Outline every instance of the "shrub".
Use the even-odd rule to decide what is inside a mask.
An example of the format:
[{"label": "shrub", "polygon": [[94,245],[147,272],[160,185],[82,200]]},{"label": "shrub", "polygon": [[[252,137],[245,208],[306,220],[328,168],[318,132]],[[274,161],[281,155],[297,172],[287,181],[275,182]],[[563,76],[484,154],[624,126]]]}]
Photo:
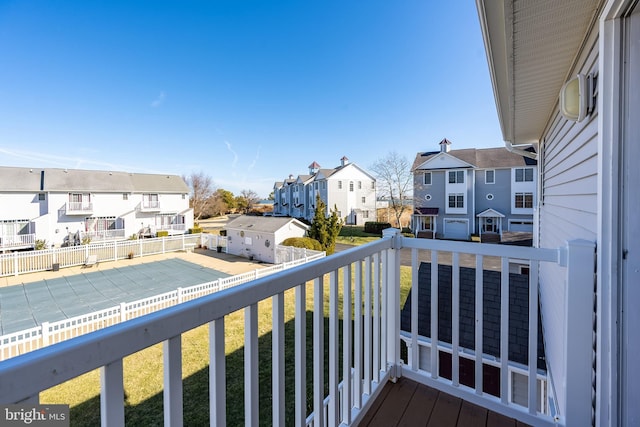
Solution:
[{"label": "shrub", "polygon": [[43,250],[47,248],[47,244],[46,240],[42,240],[38,239],[35,241],[34,248],[36,250]]},{"label": "shrub", "polygon": [[83,237],[81,242],[83,245],[87,245],[91,243],[91,239],[92,240],[90,236],[86,236],[84,237]]},{"label": "shrub", "polygon": [[156,237],[167,237],[169,234],[170,233],[166,230],[161,230],[156,232]]},{"label": "shrub", "polygon": [[391,228],[391,224],[387,222],[366,222],[364,228],[365,233],[369,233],[381,235],[383,230],[387,228]]},{"label": "shrub", "polygon": [[198,234],[203,232],[201,231],[203,231],[201,227],[194,227],[189,229],[189,234]]},{"label": "shrub", "polygon": [[319,241],[308,237],[295,237],[289,238],[284,240],[281,245],[286,246],[291,246],[299,248],[304,248],[319,251],[323,251],[322,246]]},{"label": "shrub", "polygon": [[127,239],[130,240],[136,240],[138,239],[138,235],[134,233],[135,234],[133,234]]}]

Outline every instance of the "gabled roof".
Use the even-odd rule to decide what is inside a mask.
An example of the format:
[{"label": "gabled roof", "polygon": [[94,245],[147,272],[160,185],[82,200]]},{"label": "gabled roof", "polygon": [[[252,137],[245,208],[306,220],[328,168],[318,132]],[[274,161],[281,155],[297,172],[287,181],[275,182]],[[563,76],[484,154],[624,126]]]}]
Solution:
[{"label": "gabled roof", "polygon": [[[528,355],[528,275],[509,274],[509,360],[527,365]],[[483,309],[484,315],[483,352],[499,358],[500,352],[500,294],[501,272],[497,271],[483,270]],[[475,269],[460,266],[460,308],[459,346],[475,350]],[[448,343],[452,342],[452,318],[451,299],[452,267],[448,265],[438,265],[438,288],[439,292],[438,305],[438,339]],[[418,332],[420,336],[431,337],[431,263],[420,263],[418,275]],[[409,294],[401,313],[401,330],[411,331],[411,294]],[[539,317],[538,322],[538,368],[546,370],[543,336]]]},{"label": "gabled roof", "polygon": [[[446,159],[454,158],[461,162],[475,168],[483,169],[506,168],[537,165],[537,161],[512,152],[503,147],[478,149],[473,148],[469,149],[452,150],[446,153],[442,152],[427,152],[417,153],[412,167],[412,171],[423,169],[439,169],[437,159],[442,158]],[[464,167],[462,164],[457,167]]]},{"label": "gabled roof", "polygon": [[314,175],[304,174],[306,175],[299,175],[297,179],[297,183],[306,183],[314,179]]},{"label": "gabled roof", "polygon": [[189,193],[189,188],[182,178],[176,175],[150,174],[145,174],[111,171],[44,168],[30,168],[0,167],[0,191],[53,192],[116,192],[139,193],[149,192],[158,193],[170,193],[185,194]]},{"label": "gabled roof", "polygon": [[563,84],[568,80],[581,45],[604,2],[599,0],[518,0],[510,1],[476,0],[477,6],[503,138],[513,144],[526,144],[539,141],[547,123],[557,105],[559,92]]},{"label": "gabled roof", "polygon": [[297,219],[286,217],[268,217],[258,216],[242,215],[227,223],[224,229],[247,230],[268,233],[273,233],[290,224],[293,226],[298,227],[306,231],[309,227]]},{"label": "gabled roof", "polygon": [[496,217],[503,218],[506,216],[493,209],[490,208],[476,215],[477,217],[482,218],[494,218]]},{"label": "gabled roof", "polygon": [[348,168],[354,168],[361,172],[374,181],[376,180],[376,178],[360,167],[354,163],[349,163],[342,166],[336,167],[331,175],[332,176],[339,173]]}]

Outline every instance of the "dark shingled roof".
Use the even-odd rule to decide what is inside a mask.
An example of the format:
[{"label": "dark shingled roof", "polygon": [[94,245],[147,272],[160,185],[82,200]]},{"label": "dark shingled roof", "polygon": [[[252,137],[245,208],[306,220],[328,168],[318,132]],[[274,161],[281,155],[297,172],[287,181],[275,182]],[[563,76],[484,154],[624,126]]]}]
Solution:
[{"label": "dark shingled roof", "polygon": [[[450,150],[447,154],[481,169],[502,168],[537,165],[536,160],[511,152],[502,146],[496,148],[477,149],[473,148],[469,149]],[[431,152],[423,152],[417,154],[412,167],[412,171],[416,169],[431,158],[440,154],[440,150]],[[525,151],[534,152],[533,148]]]},{"label": "dark shingled roof", "polygon": [[422,215],[438,215],[439,211],[439,208],[438,208],[418,207],[420,208],[415,208],[415,214]]},{"label": "dark shingled roof", "polygon": [[[528,275],[509,274],[510,291],[509,300],[509,360],[526,365],[528,365]],[[500,291],[501,273],[496,271],[483,270],[483,326],[483,352],[498,357],[500,353]],[[475,350],[475,269],[460,266],[460,317],[459,346]],[[451,343],[452,331],[451,295],[452,267],[448,265],[439,265],[438,336],[440,341]],[[418,330],[419,335],[430,337],[431,295],[431,263],[420,263],[419,274]],[[411,328],[411,291],[401,312],[401,329],[408,332]],[[538,321],[538,369],[546,370],[541,322],[539,316]]]}]

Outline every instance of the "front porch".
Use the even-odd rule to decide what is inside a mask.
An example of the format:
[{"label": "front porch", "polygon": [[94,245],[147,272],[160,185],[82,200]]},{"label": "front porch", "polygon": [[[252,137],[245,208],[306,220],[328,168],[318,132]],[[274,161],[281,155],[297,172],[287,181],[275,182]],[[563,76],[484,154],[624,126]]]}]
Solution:
[{"label": "front porch", "polygon": [[[376,417],[377,398],[385,394],[385,385],[391,381],[402,385],[406,378],[472,404],[492,419],[506,417],[530,425],[588,425],[591,418],[592,314],[594,245],[587,242],[571,242],[561,248],[545,249],[406,238],[396,230],[385,230],[383,239],[286,271],[185,303],[0,363],[0,403],[39,402],[39,392],[95,369],[101,370],[100,415],[103,426],[124,424],[123,358],[163,342],[163,412],[166,425],[190,425],[183,406],[182,334],[201,325],[209,325],[209,400],[199,409],[210,413],[211,425],[243,424],[256,426],[260,420],[275,425],[354,425]],[[544,283],[538,280],[539,265],[554,264],[566,274],[567,312],[559,314],[567,320],[553,326],[564,330],[564,368],[550,375],[538,369],[538,292],[544,292]],[[451,342],[439,337],[440,312],[435,298],[430,301],[430,337],[419,335],[420,301],[418,270],[422,251],[428,251],[432,265],[451,256]],[[525,366],[509,359],[512,338],[509,333],[510,278],[509,258],[527,259],[531,267],[528,291],[516,297],[529,300]],[[238,309],[244,312],[244,385],[241,391],[227,388],[226,336],[240,332],[229,330],[225,320]],[[476,259],[475,296],[470,314],[476,326],[471,332],[459,321],[467,303],[461,300],[460,254],[469,254]],[[500,313],[497,323],[484,319],[483,261],[497,256],[500,267],[498,300],[491,300]],[[485,390],[484,364],[497,367],[498,396]],[[485,348],[485,330],[499,336],[498,357],[473,350]],[[401,330],[400,314],[404,299],[412,307],[409,331]],[[430,269],[431,295],[439,295],[439,268]],[[412,267],[400,267],[400,252],[404,247],[411,252]],[[472,384],[462,378],[461,369],[465,362],[474,366]],[[228,419],[229,406],[244,405],[244,417]],[[439,353],[450,353],[450,373],[444,374]],[[258,342],[263,349],[267,339],[270,352],[267,362],[259,357]],[[441,412],[449,422],[461,417],[462,412]],[[462,334],[471,335],[474,346],[462,346]],[[269,392],[259,385],[271,384]]]}]

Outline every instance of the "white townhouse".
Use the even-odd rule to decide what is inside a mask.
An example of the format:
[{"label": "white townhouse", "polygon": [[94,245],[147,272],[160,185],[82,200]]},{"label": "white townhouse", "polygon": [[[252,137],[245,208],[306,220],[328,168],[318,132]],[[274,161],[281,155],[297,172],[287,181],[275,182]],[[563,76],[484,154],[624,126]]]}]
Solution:
[{"label": "white townhouse", "polygon": [[439,151],[417,153],[412,169],[414,180],[414,214],[412,218],[412,230],[417,237],[468,240],[473,233],[479,236],[483,242],[499,242],[504,231],[533,233],[535,201],[537,197],[537,162],[533,151],[514,153],[503,147],[480,149],[466,149],[450,150],[451,141],[442,139]]},{"label": "white townhouse", "polygon": [[193,227],[193,211],[189,206],[189,188],[181,177],[175,175],[143,174],[123,172],[44,168],[0,167],[0,251],[33,248],[36,240],[46,241],[48,245],[76,244],[84,240],[124,239],[134,235],[151,236],[164,229],[170,234],[183,234]]},{"label": "white townhouse", "polygon": [[327,207],[327,216],[334,207],[338,209],[338,215],[349,225],[362,225],[366,222],[376,220],[376,180],[372,175],[354,163],[350,163],[347,157],[342,157],[340,166],[330,169],[323,169],[315,160],[309,167],[309,173],[300,175],[296,178],[291,174],[287,180],[274,183],[274,216],[288,216],[312,220],[315,213],[315,201],[318,194]]}]

